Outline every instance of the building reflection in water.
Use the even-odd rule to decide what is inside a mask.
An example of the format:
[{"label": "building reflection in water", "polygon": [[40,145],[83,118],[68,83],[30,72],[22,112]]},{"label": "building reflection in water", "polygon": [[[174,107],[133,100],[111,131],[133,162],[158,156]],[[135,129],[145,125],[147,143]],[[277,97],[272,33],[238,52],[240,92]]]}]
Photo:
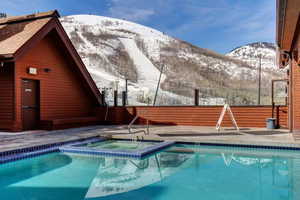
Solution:
[{"label": "building reflection in water", "polygon": [[119,193],[126,192],[133,190],[158,182],[184,168],[191,166],[189,162],[193,161],[194,154],[183,154],[163,152],[141,160],[124,158],[104,157],[99,167],[98,172],[96,176],[92,182],[90,187],[87,193],[86,198],[93,198],[105,196]]}]

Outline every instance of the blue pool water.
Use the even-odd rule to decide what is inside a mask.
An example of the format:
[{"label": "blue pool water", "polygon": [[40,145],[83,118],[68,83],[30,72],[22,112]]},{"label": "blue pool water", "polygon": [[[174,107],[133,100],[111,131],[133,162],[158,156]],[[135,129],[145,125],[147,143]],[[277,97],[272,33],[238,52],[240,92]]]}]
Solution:
[{"label": "blue pool water", "polygon": [[112,157],[93,157],[84,155],[53,153],[34,158],[18,161],[11,163],[0,165],[0,199],[11,200],[82,200],[86,199],[97,200],[180,200],[184,199],[229,200],[290,200],[299,198],[300,192],[300,154],[294,151],[266,150],[260,150],[241,148],[203,147],[192,145],[175,145],[142,160]]}]

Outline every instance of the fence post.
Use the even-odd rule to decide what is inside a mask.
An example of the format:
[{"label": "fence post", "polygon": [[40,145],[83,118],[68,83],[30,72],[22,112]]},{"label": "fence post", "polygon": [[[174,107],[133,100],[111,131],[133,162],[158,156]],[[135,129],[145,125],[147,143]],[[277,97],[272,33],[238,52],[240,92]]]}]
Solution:
[{"label": "fence post", "polygon": [[114,105],[115,107],[118,106],[118,91],[116,90],[114,90]]},{"label": "fence post", "polygon": [[125,106],[126,106],[126,103],[127,95],[126,91],[122,91],[122,105]]},{"label": "fence post", "polygon": [[195,96],[194,103],[195,101],[195,106],[199,106],[199,89],[195,89],[195,93],[194,98]]},{"label": "fence post", "polygon": [[279,123],[280,119],[280,113],[279,106],[276,106],[276,128],[280,128],[280,121]]},{"label": "fence post", "polygon": [[101,100],[103,105],[107,104],[106,103],[105,98],[105,90],[102,90]]}]

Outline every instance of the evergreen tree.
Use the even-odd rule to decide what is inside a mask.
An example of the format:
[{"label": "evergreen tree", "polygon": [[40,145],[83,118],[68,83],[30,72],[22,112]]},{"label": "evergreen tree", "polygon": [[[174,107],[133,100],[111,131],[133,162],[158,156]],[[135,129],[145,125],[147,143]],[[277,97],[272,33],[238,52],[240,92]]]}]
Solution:
[{"label": "evergreen tree", "polygon": [[0,13],[0,18],[6,18],[7,16],[7,14],[5,13]]}]

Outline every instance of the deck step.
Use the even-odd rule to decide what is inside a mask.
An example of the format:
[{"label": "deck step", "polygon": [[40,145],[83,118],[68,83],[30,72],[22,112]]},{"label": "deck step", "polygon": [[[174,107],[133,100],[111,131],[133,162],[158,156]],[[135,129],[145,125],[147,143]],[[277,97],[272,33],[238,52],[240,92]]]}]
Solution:
[{"label": "deck step", "polygon": [[300,140],[300,133],[294,133],[292,134],[294,139],[295,140]]}]

